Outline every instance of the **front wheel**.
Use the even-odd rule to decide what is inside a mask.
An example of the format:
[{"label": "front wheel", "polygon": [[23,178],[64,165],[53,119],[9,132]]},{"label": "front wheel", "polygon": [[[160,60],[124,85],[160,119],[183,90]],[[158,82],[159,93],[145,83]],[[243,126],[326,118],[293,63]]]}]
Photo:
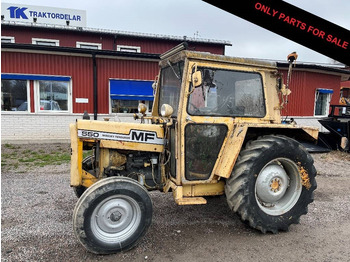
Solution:
[{"label": "front wheel", "polygon": [[87,189],[79,199],[75,207],[73,215],[73,225],[75,234],[84,247],[91,252],[98,254],[106,254],[115,253],[128,250],[134,247],[145,234],[151,223],[152,217],[152,202],[147,190],[136,181],[125,177],[110,177],[99,181]]},{"label": "front wheel", "polygon": [[276,233],[280,230],[286,231],[292,223],[299,223],[300,216],[307,213],[307,207],[309,203],[313,202],[313,192],[317,187],[315,179],[316,173],[312,158],[302,145],[296,141],[287,137],[270,135],[261,137],[256,140],[247,143],[246,148],[242,150],[233,171],[231,176],[227,181],[225,188],[228,203],[230,208],[234,211],[238,213],[242,220],[248,222],[250,226],[259,230],[264,233],[268,231]]}]

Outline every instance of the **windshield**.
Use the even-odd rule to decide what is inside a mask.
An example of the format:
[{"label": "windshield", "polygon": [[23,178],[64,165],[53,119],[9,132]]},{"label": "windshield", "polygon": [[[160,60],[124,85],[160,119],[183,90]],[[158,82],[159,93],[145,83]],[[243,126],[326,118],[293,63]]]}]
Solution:
[{"label": "windshield", "polygon": [[178,106],[181,87],[181,83],[182,79],[184,63],[180,62],[172,65],[169,61],[169,66],[164,68],[161,71],[160,81],[159,104],[158,111],[159,115],[162,104],[169,104],[174,109],[172,116],[177,116]]},{"label": "windshield", "polygon": [[263,90],[262,79],[259,73],[204,68],[199,68],[202,74],[203,82],[201,86],[196,87],[190,96],[187,110],[190,115],[203,115],[224,116],[261,117],[265,116],[265,111]]}]

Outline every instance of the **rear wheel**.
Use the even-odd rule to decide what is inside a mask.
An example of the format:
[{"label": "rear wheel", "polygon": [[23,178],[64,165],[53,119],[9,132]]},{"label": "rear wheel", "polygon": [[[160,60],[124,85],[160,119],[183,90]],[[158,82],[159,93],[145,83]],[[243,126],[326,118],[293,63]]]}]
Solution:
[{"label": "rear wheel", "polygon": [[98,254],[109,254],[128,250],[134,247],[144,235],[151,224],[152,216],[152,203],[147,190],[136,181],[129,178],[121,177],[110,177],[99,181],[87,189],[78,201],[74,210],[73,217],[73,223],[75,234],[85,248],[91,252]]},{"label": "rear wheel", "polygon": [[315,179],[316,173],[312,158],[305,148],[296,141],[287,137],[270,135],[258,138],[257,140],[249,142],[244,150],[242,150],[233,171],[232,175],[227,181],[225,188],[228,203],[231,209],[239,214],[242,220],[248,222],[250,226],[259,230],[264,233],[268,231],[276,233],[280,230],[288,230],[289,226],[294,223],[299,223],[300,216],[307,213],[307,205],[313,201],[313,192],[317,187]]}]

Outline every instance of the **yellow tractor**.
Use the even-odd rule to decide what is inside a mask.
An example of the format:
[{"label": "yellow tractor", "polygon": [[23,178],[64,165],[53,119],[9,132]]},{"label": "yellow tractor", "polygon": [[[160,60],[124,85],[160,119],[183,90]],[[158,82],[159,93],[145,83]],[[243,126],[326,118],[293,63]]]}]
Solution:
[{"label": "yellow tractor", "polygon": [[[175,47],[161,56],[160,71],[154,85],[154,101],[152,114],[146,117],[144,105],[140,104],[139,113],[134,116],[140,123],[80,120],[70,126],[72,155],[71,160],[71,185],[79,198],[74,210],[73,221],[75,234],[83,246],[91,252],[99,254],[115,253],[133,248],[145,234],[152,221],[152,203],[148,190],[158,190],[165,193],[172,192],[175,202],[179,205],[207,204],[206,197],[225,195],[229,208],[252,227],[264,233],[286,231],[291,224],[299,222],[300,216],[307,213],[307,205],[313,201],[313,192],[316,188],[316,170],[311,156],[299,142],[317,142],[318,129],[310,127],[300,127],[291,121],[281,121],[280,110],[285,104],[290,91],[285,85],[274,63],[195,52],[186,50],[185,45]],[[292,55],[288,57],[291,64],[296,57]],[[87,151],[91,154],[83,158]]]}]

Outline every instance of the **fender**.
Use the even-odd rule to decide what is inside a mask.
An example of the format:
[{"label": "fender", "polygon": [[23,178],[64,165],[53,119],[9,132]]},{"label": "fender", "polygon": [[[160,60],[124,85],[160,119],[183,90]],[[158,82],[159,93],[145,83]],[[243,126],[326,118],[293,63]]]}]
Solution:
[{"label": "fender", "polygon": [[253,124],[237,123],[234,128],[228,136],[225,144],[223,148],[219,157],[218,163],[214,171],[214,174],[219,177],[225,178],[229,178],[239,155],[243,145],[247,141],[248,137],[255,138],[259,136],[270,134],[278,134],[288,136],[294,138],[298,140],[309,141],[316,141],[318,137],[318,128],[314,127],[301,127],[293,124],[289,125],[283,124]]},{"label": "fender", "polygon": [[219,161],[213,173],[217,176],[225,178],[229,178],[237,159],[240,152],[248,130],[248,125],[238,124],[233,129],[228,135],[226,142],[223,148],[219,157]]}]

